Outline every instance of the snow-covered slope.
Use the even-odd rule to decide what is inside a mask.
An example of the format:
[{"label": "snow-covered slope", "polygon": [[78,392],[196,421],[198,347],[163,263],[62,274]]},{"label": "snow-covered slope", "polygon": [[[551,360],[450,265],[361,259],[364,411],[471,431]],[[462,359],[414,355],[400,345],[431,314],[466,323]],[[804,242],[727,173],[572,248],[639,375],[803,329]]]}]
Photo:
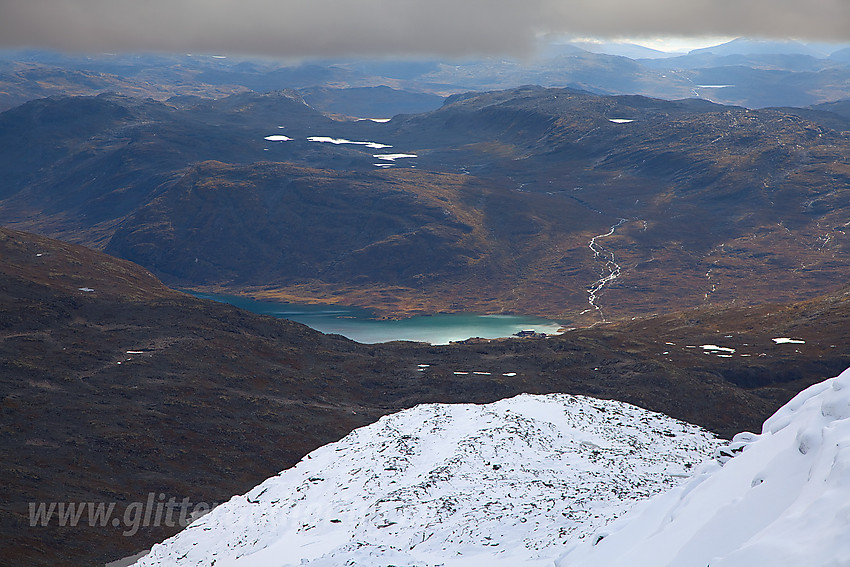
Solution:
[{"label": "snow-covered slope", "polygon": [[612,532],[593,546],[598,537],[589,538],[559,560],[558,567],[692,567],[747,567],[767,565],[774,567],[850,567],[850,369],[836,377],[806,389],[765,422],[761,435],[741,434],[690,482],[640,505],[599,533]]},{"label": "snow-covered slope", "polygon": [[299,464],[222,505],[173,538],[157,546],[138,565],[229,565],[275,567],[298,564],[313,567],[362,566],[486,566],[551,565],[567,545],[595,531],[639,501],[680,483],[721,444],[705,430],[627,404],[552,393],[544,396],[523,395],[488,405],[424,405],[386,417],[306,456]]}]

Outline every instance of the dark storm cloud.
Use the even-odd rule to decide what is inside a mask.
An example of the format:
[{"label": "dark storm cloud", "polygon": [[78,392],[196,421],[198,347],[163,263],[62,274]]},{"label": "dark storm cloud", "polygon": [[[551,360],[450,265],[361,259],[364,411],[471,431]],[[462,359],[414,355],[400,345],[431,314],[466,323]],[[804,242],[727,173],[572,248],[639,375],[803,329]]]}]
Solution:
[{"label": "dark storm cloud", "polygon": [[850,41],[850,2],[843,0],[349,0],[0,0],[0,43],[4,46],[30,46],[82,51],[137,51],[141,50],[223,52],[285,56],[318,56],[348,54],[429,54],[454,55],[527,52],[539,33],[572,33],[603,36],[676,35],[728,35]]}]

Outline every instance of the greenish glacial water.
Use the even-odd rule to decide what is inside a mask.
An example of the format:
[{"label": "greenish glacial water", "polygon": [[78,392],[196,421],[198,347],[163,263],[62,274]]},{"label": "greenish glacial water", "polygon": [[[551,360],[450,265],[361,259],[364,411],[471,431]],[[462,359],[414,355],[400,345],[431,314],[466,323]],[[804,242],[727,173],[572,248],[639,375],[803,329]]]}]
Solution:
[{"label": "greenish glacial water", "polygon": [[557,322],[537,317],[510,315],[444,314],[419,316],[398,320],[388,320],[376,319],[370,311],[358,308],[333,305],[313,305],[251,300],[247,298],[227,295],[192,293],[197,297],[231,304],[252,312],[297,321],[321,332],[339,334],[361,343],[371,344],[396,340],[420,341],[435,344],[444,344],[473,337],[490,338],[508,337],[521,330],[532,329],[538,332],[553,334],[562,326]]}]

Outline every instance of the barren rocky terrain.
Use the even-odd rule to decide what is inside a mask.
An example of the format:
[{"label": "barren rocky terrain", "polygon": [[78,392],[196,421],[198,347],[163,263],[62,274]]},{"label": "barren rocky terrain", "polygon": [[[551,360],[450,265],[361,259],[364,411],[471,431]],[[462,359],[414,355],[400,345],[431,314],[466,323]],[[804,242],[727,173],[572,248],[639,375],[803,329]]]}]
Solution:
[{"label": "barren rocky terrain", "polygon": [[[2,478],[7,497],[2,509],[2,564],[79,565],[112,560],[141,550],[173,533],[176,528],[146,527],[132,537],[121,536],[123,527],[29,527],[28,502],[116,502],[119,514],[129,502],[144,501],[151,492],[191,498],[193,502],[221,502],[298,461],[304,454],[386,414],[424,402],[490,402],[520,393],[566,392],[622,400],[703,426],[725,436],[753,428],[801,389],[850,365],[850,353],[845,334],[849,303],[846,291],[800,303],[741,308],[710,308],[576,330],[548,339],[512,339],[437,346],[414,343],[361,345],[338,336],[326,336],[295,323],[252,314],[169,290],[143,268],[85,248],[2,228],[0,239],[3,257],[0,292],[0,375],[2,379]],[[776,342],[776,337],[805,342]]]}]

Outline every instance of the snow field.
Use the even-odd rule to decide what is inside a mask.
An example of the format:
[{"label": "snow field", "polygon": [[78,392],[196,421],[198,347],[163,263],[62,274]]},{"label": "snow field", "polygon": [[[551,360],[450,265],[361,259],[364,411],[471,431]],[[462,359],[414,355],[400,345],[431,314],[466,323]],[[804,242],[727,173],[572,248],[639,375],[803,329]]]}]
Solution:
[{"label": "snow field", "polygon": [[723,443],[702,429],[624,403],[559,394],[539,396],[523,395],[486,405],[423,405],[386,417],[308,455],[296,465],[214,510],[173,538],[157,546],[136,565],[204,565],[273,566],[306,565],[311,567],[400,565],[422,567],[443,565],[550,566],[568,544],[578,542],[625,512],[637,502],[679,484]]},{"label": "snow field", "polygon": [[850,371],[804,390],[766,421],[760,435],[741,433],[688,483],[641,504],[599,534],[605,537],[595,545],[589,540],[578,545],[559,560],[558,567],[614,566],[645,567],[750,567],[757,564],[778,567],[844,567],[850,564],[850,397]]}]

